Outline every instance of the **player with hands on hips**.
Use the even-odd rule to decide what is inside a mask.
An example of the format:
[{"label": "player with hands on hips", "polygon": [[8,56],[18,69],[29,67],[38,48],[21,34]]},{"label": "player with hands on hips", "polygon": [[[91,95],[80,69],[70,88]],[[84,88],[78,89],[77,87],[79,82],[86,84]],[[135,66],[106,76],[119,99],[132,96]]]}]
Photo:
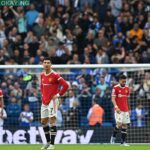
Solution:
[{"label": "player with hands on hips", "polygon": [[[48,58],[44,58],[43,63],[44,72],[41,73],[40,78],[40,82],[41,82],[40,86],[42,98],[41,113],[41,121],[45,135],[47,142],[48,143],[41,148],[42,149],[47,149],[47,150],[55,148],[54,143],[57,130],[56,126],[57,112],[59,105],[59,97],[65,94],[65,93],[69,87],[69,86],[66,80],[65,80],[56,72],[51,69],[52,63],[51,65],[51,60]],[[50,123],[50,127],[49,125]]]}]

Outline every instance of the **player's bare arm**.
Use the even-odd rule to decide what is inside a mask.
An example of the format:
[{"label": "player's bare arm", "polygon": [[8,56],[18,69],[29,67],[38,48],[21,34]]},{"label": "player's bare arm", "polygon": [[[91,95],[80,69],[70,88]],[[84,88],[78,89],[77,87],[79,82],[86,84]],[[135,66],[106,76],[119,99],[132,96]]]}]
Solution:
[{"label": "player's bare arm", "polygon": [[3,97],[0,97],[0,99],[2,107],[4,107],[4,104]]},{"label": "player's bare arm", "polygon": [[121,112],[117,105],[115,100],[116,96],[112,96],[112,102],[115,109],[117,113],[121,113]]}]

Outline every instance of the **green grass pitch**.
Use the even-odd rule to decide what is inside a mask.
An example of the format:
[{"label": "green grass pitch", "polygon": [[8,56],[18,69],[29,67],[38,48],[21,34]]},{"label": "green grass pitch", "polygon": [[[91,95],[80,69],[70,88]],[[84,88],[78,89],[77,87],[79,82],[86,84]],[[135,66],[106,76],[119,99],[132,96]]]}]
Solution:
[{"label": "green grass pitch", "polygon": [[[130,147],[126,147],[118,145],[115,145],[111,146],[113,145],[97,144],[93,145],[95,144],[91,145],[56,145],[56,146],[55,150],[148,150],[150,149],[150,145],[145,145],[139,144],[141,145],[132,145],[131,143]],[[42,145],[0,145],[0,150],[40,150],[41,146]]]}]

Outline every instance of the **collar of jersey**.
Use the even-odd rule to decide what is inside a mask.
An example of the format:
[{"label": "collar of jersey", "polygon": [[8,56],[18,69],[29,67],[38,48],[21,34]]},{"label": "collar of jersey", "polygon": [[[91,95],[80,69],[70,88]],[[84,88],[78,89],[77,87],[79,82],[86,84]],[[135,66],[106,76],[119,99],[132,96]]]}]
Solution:
[{"label": "collar of jersey", "polygon": [[46,76],[50,75],[53,71],[52,69],[50,72],[51,73],[46,74],[46,72],[44,72],[45,77]]}]

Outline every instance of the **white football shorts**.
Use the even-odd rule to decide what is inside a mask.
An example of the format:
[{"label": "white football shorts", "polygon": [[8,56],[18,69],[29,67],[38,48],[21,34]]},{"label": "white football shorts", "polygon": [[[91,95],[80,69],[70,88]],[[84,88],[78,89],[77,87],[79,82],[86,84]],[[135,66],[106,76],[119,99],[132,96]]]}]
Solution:
[{"label": "white football shorts", "polygon": [[121,112],[120,114],[115,111],[115,120],[117,124],[117,122],[120,123],[125,124],[129,124],[130,122],[130,117],[129,112]]},{"label": "white football shorts", "polygon": [[59,104],[59,100],[57,99],[53,100],[50,100],[52,101],[48,104],[50,105],[46,105],[42,104],[41,107],[41,118],[50,118],[55,116],[56,118],[57,116],[57,112]]}]

